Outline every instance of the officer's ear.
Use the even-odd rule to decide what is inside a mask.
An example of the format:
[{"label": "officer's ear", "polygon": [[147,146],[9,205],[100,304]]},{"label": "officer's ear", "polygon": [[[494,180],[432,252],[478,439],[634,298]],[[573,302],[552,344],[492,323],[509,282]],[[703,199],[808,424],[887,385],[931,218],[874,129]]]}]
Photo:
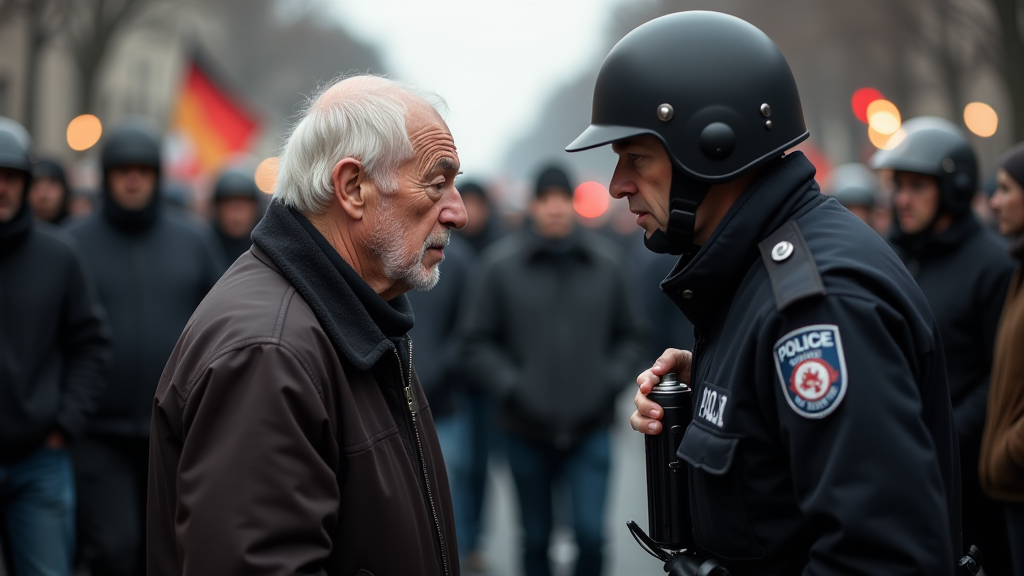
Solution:
[{"label": "officer's ear", "polygon": [[341,160],[335,165],[332,171],[332,181],[334,192],[334,199],[352,220],[359,220],[363,218],[366,204],[366,198],[373,184],[361,162],[354,158],[349,157]]}]

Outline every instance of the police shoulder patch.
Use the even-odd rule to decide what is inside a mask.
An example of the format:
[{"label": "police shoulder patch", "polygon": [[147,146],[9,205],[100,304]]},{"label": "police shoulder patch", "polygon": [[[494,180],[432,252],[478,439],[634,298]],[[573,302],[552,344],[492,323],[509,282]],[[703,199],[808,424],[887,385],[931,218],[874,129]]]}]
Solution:
[{"label": "police shoulder patch", "polygon": [[807,326],[790,332],[777,341],[774,347],[774,359],[783,392],[791,408],[801,416],[814,419],[823,418],[834,411],[844,398],[847,387],[847,372],[840,334],[837,325],[820,324]]}]

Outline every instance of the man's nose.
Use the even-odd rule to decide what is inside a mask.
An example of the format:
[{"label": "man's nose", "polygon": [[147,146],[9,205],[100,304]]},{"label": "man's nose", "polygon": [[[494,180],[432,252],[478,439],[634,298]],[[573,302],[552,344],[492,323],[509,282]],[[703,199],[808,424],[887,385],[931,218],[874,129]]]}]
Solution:
[{"label": "man's nose", "polygon": [[609,185],[609,193],[612,198],[619,199],[637,192],[635,184],[624,172],[619,164],[617,165]]},{"label": "man's nose", "polygon": [[456,190],[446,206],[442,208],[439,218],[440,222],[447,227],[459,229],[463,228],[468,222],[468,214],[460,193]]}]

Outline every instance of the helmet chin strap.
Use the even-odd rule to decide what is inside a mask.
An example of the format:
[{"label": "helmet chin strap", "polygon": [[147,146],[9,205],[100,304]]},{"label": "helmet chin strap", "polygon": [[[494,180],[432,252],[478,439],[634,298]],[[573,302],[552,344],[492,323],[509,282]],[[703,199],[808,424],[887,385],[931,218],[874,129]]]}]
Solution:
[{"label": "helmet chin strap", "polygon": [[709,190],[711,184],[694,180],[686,175],[674,165],[669,198],[669,219],[666,231],[659,229],[644,238],[645,247],[652,252],[680,255],[691,250],[694,246],[693,242],[695,230],[695,213]]}]

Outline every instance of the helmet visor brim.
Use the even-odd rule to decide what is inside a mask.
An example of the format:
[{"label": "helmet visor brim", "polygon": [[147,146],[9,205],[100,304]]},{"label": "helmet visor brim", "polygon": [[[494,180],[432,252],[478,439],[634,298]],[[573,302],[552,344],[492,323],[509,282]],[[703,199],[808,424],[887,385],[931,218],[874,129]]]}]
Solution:
[{"label": "helmet visor brim", "polygon": [[592,124],[579,136],[565,148],[565,152],[577,152],[599,147],[609,144],[615,141],[643,134],[655,134],[650,130],[636,127]]}]

